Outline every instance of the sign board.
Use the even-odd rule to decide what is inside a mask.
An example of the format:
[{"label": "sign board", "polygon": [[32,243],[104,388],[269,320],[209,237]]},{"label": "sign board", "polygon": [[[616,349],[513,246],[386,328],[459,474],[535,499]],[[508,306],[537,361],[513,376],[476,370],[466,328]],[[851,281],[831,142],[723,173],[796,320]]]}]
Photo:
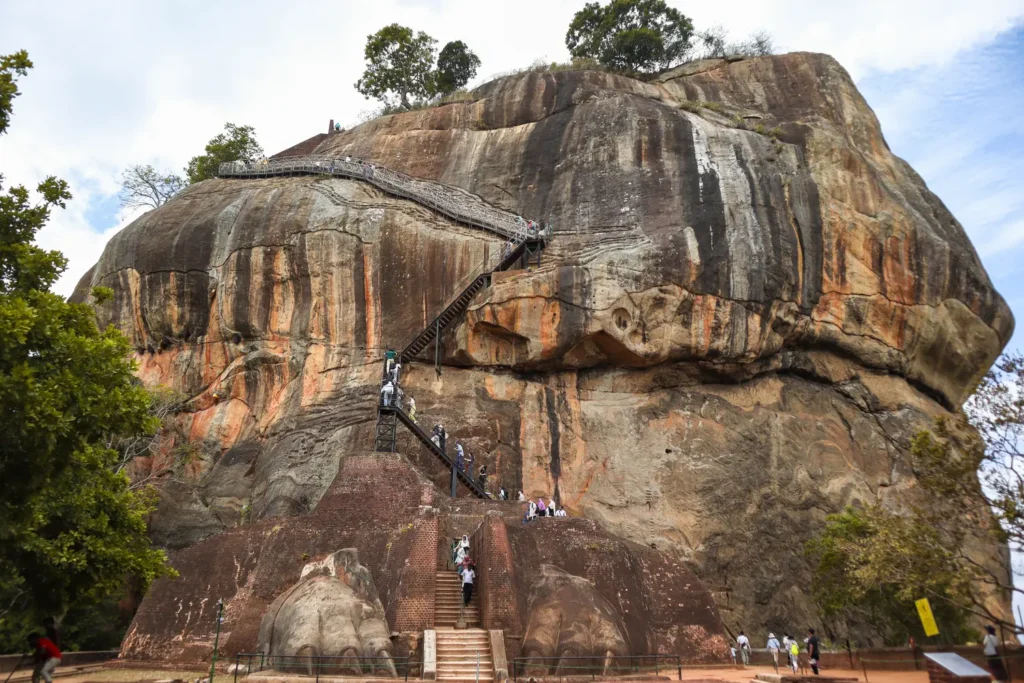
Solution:
[{"label": "sign board", "polygon": [[923,598],[915,601],[916,607],[924,629],[925,635],[930,637],[938,634],[939,630],[931,610],[929,602],[927,598]]}]

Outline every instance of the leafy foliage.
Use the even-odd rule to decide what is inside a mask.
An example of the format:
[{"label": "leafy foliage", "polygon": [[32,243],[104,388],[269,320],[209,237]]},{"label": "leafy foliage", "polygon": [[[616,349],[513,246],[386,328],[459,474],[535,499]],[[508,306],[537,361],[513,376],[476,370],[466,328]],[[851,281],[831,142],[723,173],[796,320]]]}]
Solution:
[{"label": "leafy foliage", "polygon": [[566,35],[566,45],[574,58],[591,58],[612,69],[628,72],[645,73],[668,67],[682,60],[690,49],[693,32],[693,22],[679,11],[667,6],[664,0],[613,0],[603,8],[599,3],[589,3],[575,15]]},{"label": "leafy foliage", "polygon": [[355,85],[356,89],[367,98],[372,97],[392,106],[399,103],[404,109],[411,106],[410,98],[426,98],[431,92],[431,85],[435,40],[424,32],[414,33],[410,28],[394,23],[381,29],[375,34],[368,36],[364,52],[367,66],[362,76]]},{"label": "leafy foliage", "polygon": [[183,189],[187,183],[181,177],[170,173],[159,172],[150,165],[131,165],[122,174],[122,190],[120,196],[122,207],[133,208],[139,208],[148,207],[152,209],[158,208]]},{"label": "leafy foliage", "polygon": [[481,63],[478,57],[461,41],[454,41],[446,44],[439,54],[432,81],[432,94],[446,96],[455,92],[467,84],[476,74]]},{"label": "leafy foliage", "polygon": [[[912,598],[928,597],[935,606],[995,623],[1016,634],[1021,630],[992,597],[1007,600],[1024,589],[1014,585],[1010,564],[995,563],[981,554],[997,544],[1019,554],[1024,548],[1024,357],[1013,353],[1000,358],[991,372],[982,380],[960,415],[937,421],[933,430],[919,432],[912,442],[913,465],[921,493],[920,502],[899,514],[878,507],[829,519],[824,535],[808,548],[817,561],[816,594],[824,611],[834,614],[869,608],[882,590],[888,609],[894,609]],[[864,533],[850,534],[851,514],[859,515],[866,526],[856,528]]]},{"label": "leafy foliage", "polygon": [[238,160],[251,163],[264,156],[264,151],[257,141],[254,128],[250,126],[239,126],[227,122],[224,127],[225,132],[219,134],[210,140],[205,147],[205,154],[193,157],[185,169],[188,182],[195,183],[215,177],[220,163]]},{"label": "leafy foliage", "polygon": [[694,42],[693,50],[689,56],[693,59],[720,58],[731,55],[748,56],[765,56],[774,54],[775,50],[774,41],[771,35],[765,30],[756,31],[744,40],[737,42],[728,42],[728,33],[724,27],[716,25],[698,33]]},{"label": "leafy foliage", "polygon": [[[6,495],[0,498],[0,642],[20,649],[9,640],[46,615],[62,618],[72,609],[84,609],[111,599],[133,578],[143,585],[167,570],[164,554],[151,548],[146,533],[146,517],[154,502],[149,491],[130,491],[126,475],[113,471],[119,454],[106,446],[112,434],[129,435],[151,432],[155,424],[149,414],[150,398],[134,377],[127,339],[112,327],[100,332],[92,306],[70,303],[49,290],[67,265],[60,252],[43,250],[32,243],[55,207],[64,207],[71,196],[66,183],[51,176],[37,186],[38,201],[33,202],[26,187],[13,187],[0,196],[0,414],[4,415],[3,437],[0,441],[0,476]],[[15,93],[13,74],[24,74],[31,63],[23,53],[0,59],[0,83],[10,84],[7,94]],[[9,122],[12,95],[0,103],[0,121]],[[98,290],[96,298],[108,297],[109,291]]]},{"label": "leafy foliage", "polygon": [[0,55],[0,135],[5,133],[10,123],[10,116],[14,100],[20,93],[17,88],[16,76],[26,76],[28,70],[33,66],[25,49],[10,55]]}]

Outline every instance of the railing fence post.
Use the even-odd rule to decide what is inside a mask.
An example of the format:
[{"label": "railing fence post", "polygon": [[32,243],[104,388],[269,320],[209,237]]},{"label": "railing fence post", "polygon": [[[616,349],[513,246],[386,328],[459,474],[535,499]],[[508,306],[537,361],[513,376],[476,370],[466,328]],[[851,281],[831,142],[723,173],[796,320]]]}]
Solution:
[{"label": "railing fence post", "polygon": [[316,683],[318,683],[319,679],[320,671],[320,663],[321,659],[318,655],[316,658]]}]

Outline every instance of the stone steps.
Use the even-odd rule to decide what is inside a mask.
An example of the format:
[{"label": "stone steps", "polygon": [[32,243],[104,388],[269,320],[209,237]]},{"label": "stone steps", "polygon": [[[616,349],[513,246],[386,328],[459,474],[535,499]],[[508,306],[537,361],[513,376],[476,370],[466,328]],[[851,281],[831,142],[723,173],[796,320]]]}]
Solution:
[{"label": "stone steps", "polygon": [[464,618],[467,627],[478,627],[482,624],[478,603],[478,597],[475,593],[466,608],[462,608],[462,586],[461,579],[456,572],[449,570],[438,570],[436,576],[435,609],[434,622],[435,628],[442,629],[455,626],[460,617]]},{"label": "stone steps", "polygon": [[437,664],[437,681],[494,681],[494,669],[490,643],[490,636],[487,631],[477,628],[436,630]]}]

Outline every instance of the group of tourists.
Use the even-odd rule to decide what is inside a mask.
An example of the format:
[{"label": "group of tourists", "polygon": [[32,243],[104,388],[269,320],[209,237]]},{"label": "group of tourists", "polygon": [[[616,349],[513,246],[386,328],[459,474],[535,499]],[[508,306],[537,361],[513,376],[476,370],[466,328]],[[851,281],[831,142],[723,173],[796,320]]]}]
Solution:
[{"label": "group of tourists", "polygon": [[[388,348],[385,353],[385,366],[380,389],[382,407],[390,407],[403,408],[404,394],[400,384],[401,371],[402,367],[397,353],[394,349]],[[415,401],[410,398],[410,407],[408,413],[415,423]]]},{"label": "group of tourists", "polygon": [[[787,658],[787,662],[794,674],[798,673],[801,649],[800,643],[786,633],[780,643],[774,633],[769,633],[766,645],[766,649],[772,657],[776,670],[779,665],[780,653],[784,653]],[[803,640],[807,654],[810,667],[815,675],[819,675],[820,649],[820,641],[816,635],[814,628],[809,628],[807,637]],[[742,662],[743,666],[748,666],[752,649],[749,638],[741,630],[736,639],[735,644],[730,647],[732,659],[734,663]]]},{"label": "group of tourists", "polygon": [[470,543],[468,535],[464,535],[459,539],[455,539],[452,545],[452,559],[461,580],[463,602],[463,606],[468,605],[472,597],[474,583],[476,576],[476,565],[470,555]]},{"label": "group of tourists", "polygon": [[543,497],[538,497],[536,501],[531,499],[527,500],[521,489],[518,493],[518,502],[527,503],[524,513],[523,524],[530,522],[540,517],[566,517],[568,516],[564,508],[559,508],[553,498],[549,498],[546,504]]}]

